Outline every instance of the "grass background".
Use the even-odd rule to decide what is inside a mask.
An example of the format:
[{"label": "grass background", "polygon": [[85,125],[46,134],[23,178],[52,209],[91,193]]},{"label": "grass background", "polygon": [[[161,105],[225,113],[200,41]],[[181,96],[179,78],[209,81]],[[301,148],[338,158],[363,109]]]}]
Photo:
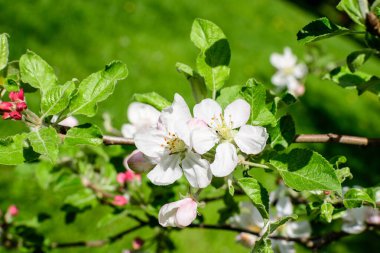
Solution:
[{"label": "grass background", "polygon": [[[275,0],[238,1],[218,0],[200,1],[138,0],[99,0],[95,1],[83,0],[24,0],[12,1],[0,0],[0,31],[10,34],[10,59],[17,59],[28,49],[36,52],[53,66],[59,79],[62,83],[74,77],[81,80],[116,58],[127,63],[130,74],[128,78],[117,86],[115,92],[107,101],[100,104],[99,113],[91,120],[101,126],[103,111],[111,114],[115,126],[120,127],[126,120],[126,110],[134,93],[156,91],[171,100],[176,91],[187,98],[190,105],[194,104],[188,82],[175,69],[175,63],[179,61],[193,66],[198,52],[189,39],[190,30],[194,18],[199,17],[211,20],[220,26],[228,37],[232,52],[230,85],[244,83],[249,77],[254,77],[269,85],[274,70],[268,61],[271,52],[281,52],[285,46],[291,47],[296,54],[302,58],[306,51],[305,47],[297,43],[295,35],[299,29],[316,17],[310,10],[300,7],[291,1]],[[306,93],[296,105],[292,107],[291,112],[295,119],[298,133],[325,133],[332,132],[373,137],[380,136],[380,103],[376,96],[368,93],[358,97],[354,90],[345,90],[316,76],[310,75],[306,81]],[[43,209],[54,215],[53,220],[43,224],[40,230],[54,240],[63,241],[101,239],[107,235],[115,233],[130,225],[129,220],[100,229],[96,229],[96,220],[109,211],[107,207],[100,207],[79,216],[75,224],[65,226],[59,206],[62,197],[40,189],[35,183],[33,171],[2,167],[0,171],[0,207],[4,209],[12,202],[21,208],[21,218],[31,217]],[[336,144],[311,144],[307,147],[318,149],[327,158],[340,154],[345,155],[350,159],[348,163],[356,177],[347,184],[352,185],[375,186],[380,180],[378,149],[343,146]],[[248,252],[243,247],[234,243],[235,233],[225,232],[185,230],[173,234],[178,247],[177,252]],[[323,43],[324,50],[338,60],[342,60],[352,51],[361,46],[346,36],[329,40]],[[348,238],[329,247],[328,252],[359,252],[365,240],[368,249],[376,244],[370,241],[377,236],[370,233],[353,239]],[[133,236],[126,236],[123,240],[99,249],[63,249],[55,252],[118,252],[130,246]],[[22,127],[19,122],[0,121],[0,136],[6,136],[19,132]],[[366,69],[379,76],[379,61],[375,58],[367,64]],[[38,108],[38,99],[27,98],[32,108]],[[218,203],[207,208],[208,213],[216,213]],[[148,235],[151,231],[142,229],[137,235]]]}]

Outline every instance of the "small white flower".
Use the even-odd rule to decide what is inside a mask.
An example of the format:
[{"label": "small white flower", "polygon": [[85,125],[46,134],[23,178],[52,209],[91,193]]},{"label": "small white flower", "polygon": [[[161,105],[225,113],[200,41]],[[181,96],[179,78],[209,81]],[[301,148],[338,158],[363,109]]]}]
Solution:
[{"label": "small white flower", "polygon": [[206,153],[217,144],[216,151],[215,160],[210,166],[213,175],[220,177],[226,176],[233,172],[238,163],[238,159],[236,145],[244,154],[259,154],[265,147],[268,135],[264,127],[258,126],[246,125],[250,115],[250,105],[245,101],[241,99],[236,100],[227,106],[222,115],[222,109],[218,103],[211,99],[204,99],[194,107],[194,118],[203,120],[209,127],[198,127],[193,130],[192,135],[192,144],[195,151],[200,154]]},{"label": "small white flower", "polygon": [[159,224],[164,227],[169,227],[167,226],[175,227],[179,227],[181,228],[190,225],[197,215],[197,202],[190,198],[186,198],[184,199],[166,204],[160,209],[159,214]]},{"label": "small white flower", "polygon": [[199,188],[204,188],[210,184],[212,176],[207,159],[202,159],[200,155],[193,152],[190,143],[190,131],[189,122],[191,122],[191,113],[185,101],[180,95],[176,94],[172,106],[164,109],[160,115],[158,126],[157,128],[145,128],[137,132],[134,138],[137,148],[147,156],[155,160],[157,164],[147,175],[151,182],[157,185],[168,185],[173,183],[177,180],[184,174],[192,187]]},{"label": "small white flower", "polygon": [[280,54],[276,53],[271,54],[270,59],[271,64],[277,69],[277,72],[273,75],[271,80],[273,84],[281,89],[287,88],[289,92],[296,96],[301,96],[304,92],[304,87],[299,80],[303,78],[307,73],[307,68],[305,64],[301,63],[297,65],[297,58],[292,52],[290,48],[286,47],[284,50],[284,54]]},{"label": "small white flower", "polygon": [[[69,127],[74,127],[78,125],[79,124],[78,120],[74,117],[72,116],[70,116],[66,118],[58,123],[59,125]],[[55,123],[57,121],[58,117],[57,115],[54,115],[51,120],[51,123]]]},{"label": "small white flower", "polygon": [[134,134],[141,129],[152,127],[156,127],[160,114],[160,112],[152,106],[142,103],[138,102],[134,102],[129,105],[127,114],[130,124],[123,124],[121,129],[122,135],[126,138],[133,138]]}]

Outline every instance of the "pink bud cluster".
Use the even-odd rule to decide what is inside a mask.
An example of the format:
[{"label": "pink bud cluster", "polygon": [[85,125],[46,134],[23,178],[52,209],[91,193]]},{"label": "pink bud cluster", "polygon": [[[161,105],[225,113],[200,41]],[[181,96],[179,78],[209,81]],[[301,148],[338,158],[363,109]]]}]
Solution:
[{"label": "pink bud cluster", "polygon": [[141,175],[139,174],[137,174],[131,170],[126,170],[125,172],[119,173],[117,175],[117,181],[120,185],[124,185],[126,183],[132,182],[136,182],[140,183],[141,181]]},{"label": "pink bud cluster", "polygon": [[17,92],[10,92],[9,94],[10,102],[1,102],[0,105],[0,114],[2,114],[2,118],[4,119],[8,119],[21,120],[22,118],[22,111],[26,110],[27,109],[27,105],[24,98],[24,93],[23,89],[19,89],[21,90]]}]

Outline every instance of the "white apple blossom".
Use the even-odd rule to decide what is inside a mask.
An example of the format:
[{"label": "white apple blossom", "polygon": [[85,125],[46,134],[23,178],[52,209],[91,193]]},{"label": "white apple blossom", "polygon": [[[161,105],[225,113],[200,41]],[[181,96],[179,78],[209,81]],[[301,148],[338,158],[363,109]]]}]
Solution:
[{"label": "white apple blossom", "polygon": [[294,55],[289,47],[284,48],[284,54],[280,54],[276,53],[271,54],[270,59],[271,64],[277,69],[277,72],[272,76],[271,80],[274,85],[281,89],[287,88],[289,92],[296,96],[300,96],[304,94],[305,89],[300,81],[307,73],[307,68],[305,64],[301,63],[297,64],[297,57]]},{"label": "white apple blossom", "polygon": [[197,209],[198,203],[191,198],[187,198],[166,204],[160,209],[159,214],[159,224],[164,227],[169,227],[167,226],[175,227],[179,227],[181,228],[190,225],[197,215]]},{"label": "white apple blossom", "polygon": [[133,138],[134,134],[141,129],[153,127],[156,127],[160,114],[160,113],[157,109],[150,105],[138,102],[133,102],[128,106],[127,116],[130,123],[122,125],[122,130],[121,128],[122,135],[126,138]]},{"label": "white apple blossom", "polygon": [[[66,118],[58,123],[59,125],[69,127],[74,127],[78,125],[79,124],[78,120],[74,117],[72,116],[70,116]],[[51,123],[55,123],[57,121],[58,117],[57,115],[54,115],[51,120]]]},{"label": "white apple blossom", "polygon": [[259,154],[265,147],[268,135],[264,127],[258,126],[246,125],[250,115],[250,106],[244,99],[237,99],[226,107],[223,115],[221,106],[215,100],[209,99],[204,99],[194,107],[194,117],[207,123],[207,127],[196,127],[192,132],[192,144],[195,151],[200,154],[204,154],[217,144],[216,150],[215,159],[210,166],[213,175],[219,177],[223,177],[232,173],[238,163],[237,149],[236,146],[245,154]]},{"label": "white apple blossom", "polygon": [[147,156],[155,160],[157,164],[147,175],[151,182],[157,185],[168,185],[173,183],[180,178],[184,174],[192,187],[199,188],[204,188],[210,184],[212,176],[209,163],[198,154],[192,151],[190,140],[190,132],[193,122],[190,111],[185,101],[180,95],[176,94],[172,105],[161,112],[159,119],[158,128],[145,128],[137,132],[134,138],[137,148]]},{"label": "white apple blossom", "polygon": [[379,210],[369,206],[361,206],[363,207],[348,209],[346,210],[344,215],[343,218],[342,230],[347,233],[352,234],[358,234],[364,232],[367,228],[368,224],[375,225],[380,225],[380,212]]}]

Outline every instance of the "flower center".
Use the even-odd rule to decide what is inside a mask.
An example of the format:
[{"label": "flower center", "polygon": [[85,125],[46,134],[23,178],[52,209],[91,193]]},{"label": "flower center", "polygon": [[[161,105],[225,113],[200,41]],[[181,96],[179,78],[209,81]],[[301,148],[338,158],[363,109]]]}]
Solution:
[{"label": "flower center", "polygon": [[213,118],[213,122],[214,128],[219,136],[224,140],[228,141],[232,141],[234,137],[235,133],[235,131],[230,127],[232,124],[231,118],[229,121],[230,124],[227,124],[225,119],[223,115],[221,113],[219,119]]},{"label": "flower center", "polygon": [[167,144],[166,147],[170,152],[170,154],[180,153],[186,150],[187,149],[187,145],[184,142],[184,141],[179,138],[174,134],[173,133],[169,133],[169,138],[165,138],[166,144]]},{"label": "flower center", "polygon": [[288,68],[284,68],[283,70],[286,75],[293,75],[294,71],[294,67],[286,67]]}]

